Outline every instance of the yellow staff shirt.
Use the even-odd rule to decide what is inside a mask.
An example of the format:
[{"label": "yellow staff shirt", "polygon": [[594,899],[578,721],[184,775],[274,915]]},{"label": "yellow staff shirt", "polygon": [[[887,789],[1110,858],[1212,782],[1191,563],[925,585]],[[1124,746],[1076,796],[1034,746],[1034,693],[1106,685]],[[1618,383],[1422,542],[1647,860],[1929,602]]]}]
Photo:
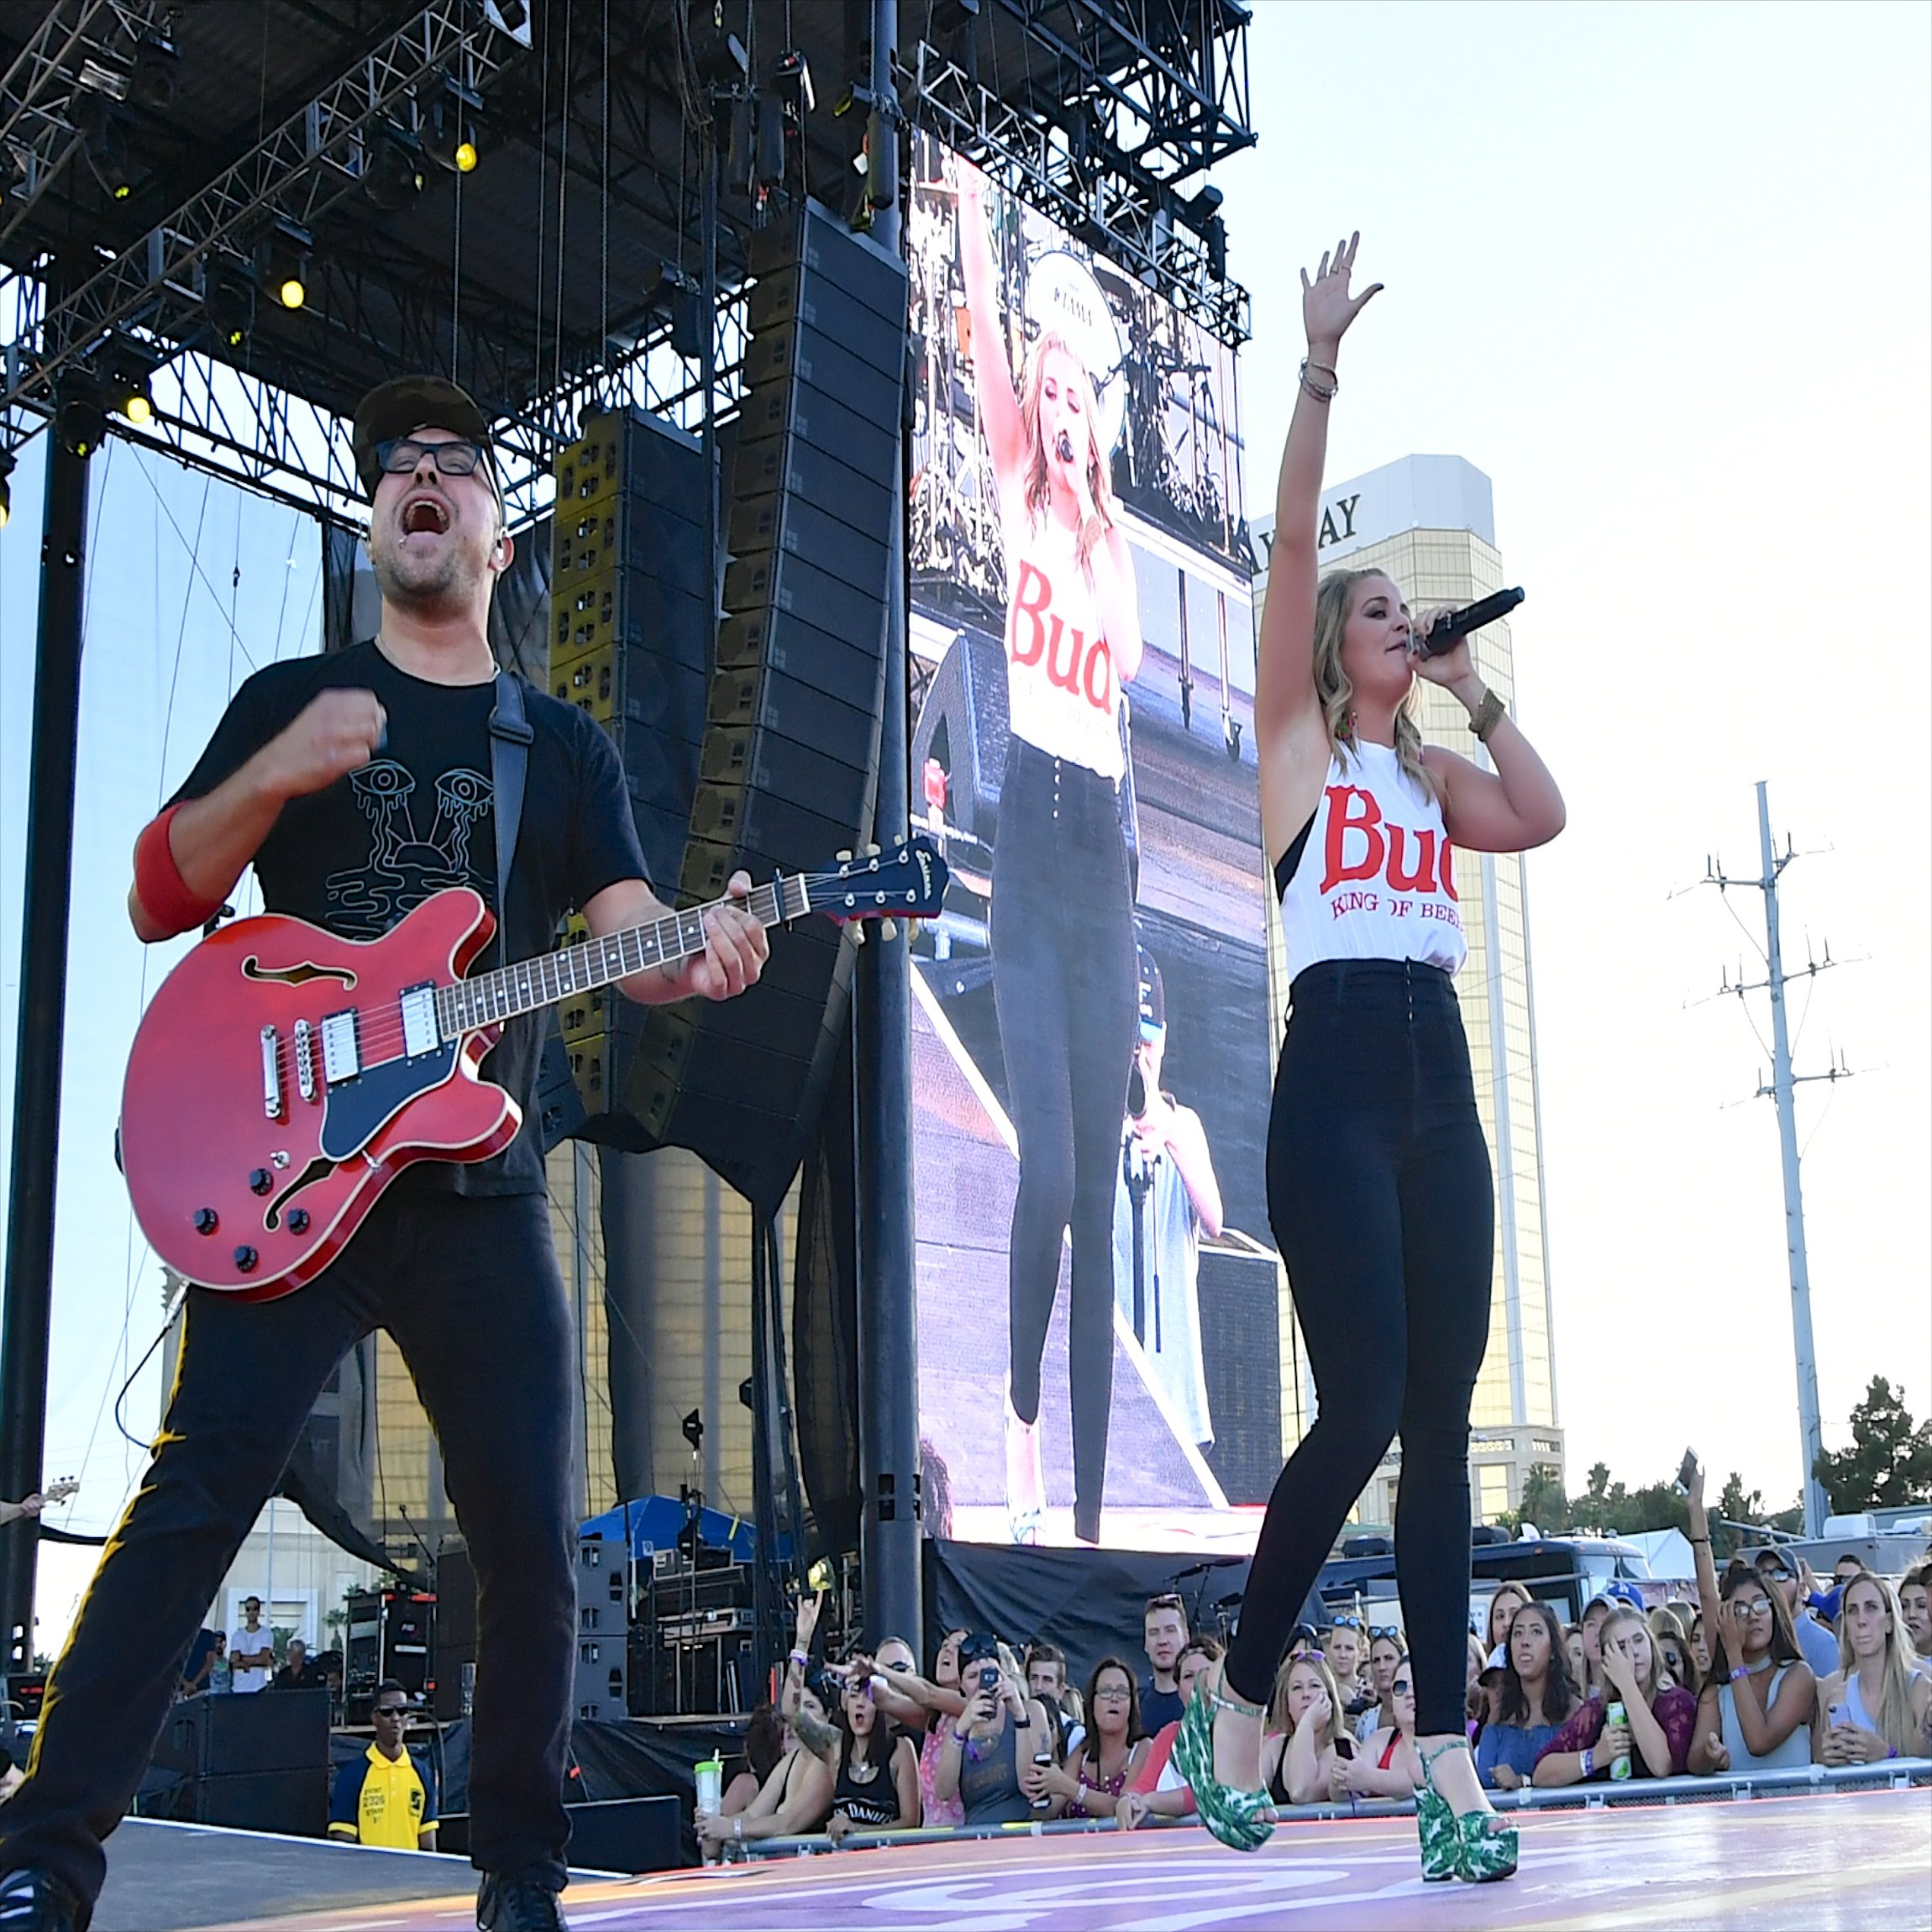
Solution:
[{"label": "yellow staff shirt", "polygon": [[330,1837],[374,1846],[414,1850],[418,1847],[419,1834],[437,1822],[432,1779],[425,1779],[407,1750],[392,1761],[372,1743],[362,1760],[347,1764],[337,1773],[333,1789],[328,1830]]}]

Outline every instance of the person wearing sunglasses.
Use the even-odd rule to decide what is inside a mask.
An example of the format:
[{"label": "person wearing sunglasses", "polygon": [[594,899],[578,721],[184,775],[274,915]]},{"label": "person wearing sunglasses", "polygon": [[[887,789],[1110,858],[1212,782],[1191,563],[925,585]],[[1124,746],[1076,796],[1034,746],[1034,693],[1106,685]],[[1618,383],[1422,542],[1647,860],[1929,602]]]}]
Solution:
[{"label": "person wearing sunglasses", "polygon": [[[106,1874],[101,1837],[128,1809],[168,1713],[181,1656],[296,1442],[303,1418],[347,1352],[378,1329],[395,1340],[438,1439],[446,1481],[476,1570],[478,1614],[470,1840],[482,1932],[557,1932],[570,1824],[562,1801],[577,1641],[570,1420],[578,1345],[553,1236],[535,1089],[548,1016],[540,1009],[508,1021],[480,1071],[508,1094],[499,1152],[474,1163],[419,1161],[382,1195],[362,1233],[298,1294],[260,1301],[191,1289],[176,1376],[153,1463],[102,1561],[50,1685],[33,1766],[0,1840],[0,1919],[38,1926],[83,1924]],[[617,748],[586,710],[499,672],[489,632],[493,591],[515,558],[481,410],[453,382],[410,375],[375,388],[356,408],[351,438],[356,474],[369,498],[368,554],[381,601],[375,633],[339,649],[266,664],[239,687],[184,784],[137,840],[128,915],[146,943],[196,931],[221,911],[251,866],[264,906],[354,942],[380,939],[440,890],[471,888],[497,919],[479,970],[542,956],[569,912],[604,937],[668,914],[651,886]],[[736,906],[706,918],[705,949],[675,970],[652,965],[619,983],[626,997],[650,1003],[737,995],[759,977],[769,948],[760,924]],[[496,774],[523,744],[518,834],[499,904]]]},{"label": "person wearing sunglasses", "polygon": [[1363,1619],[1350,1612],[1333,1616],[1322,1635],[1322,1651],[1335,1679],[1341,1701],[1341,1713],[1351,1725],[1375,1703],[1362,1680],[1365,1641]]},{"label": "person wearing sunglasses", "polygon": [[409,1713],[407,1693],[399,1681],[385,1680],[376,1690],[372,1711],[374,1739],[361,1758],[343,1766],[333,1780],[328,1836],[340,1841],[395,1849],[433,1851],[437,1850],[437,1810],[434,1777],[427,1763],[419,1763],[405,1746]]},{"label": "person wearing sunglasses", "polygon": [[1389,1704],[1394,1721],[1374,1730],[1353,1757],[1341,1761],[1336,1771],[1339,1788],[1359,1797],[1410,1799],[1423,1781],[1423,1771],[1415,1740],[1415,1709],[1413,1675],[1406,1653],[1399,1654],[1389,1683]]}]

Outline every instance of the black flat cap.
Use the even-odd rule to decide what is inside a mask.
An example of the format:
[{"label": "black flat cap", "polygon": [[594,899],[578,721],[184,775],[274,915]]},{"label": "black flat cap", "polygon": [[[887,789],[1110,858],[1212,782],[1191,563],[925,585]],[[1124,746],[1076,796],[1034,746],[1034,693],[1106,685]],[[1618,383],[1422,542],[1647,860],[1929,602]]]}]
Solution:
[{"label": "black flat cap", "polygon": [[421,375],[396,378],[369,391],[358,404],[354,417],[353,450],[357,473],[366,495],[373,498],[381,473],[376,450],[380,444],[407,436],[420,427],[436,427],[473,441],[490,457],[491,448],[487,426],[476,403],[464,389],[440,377]]}]

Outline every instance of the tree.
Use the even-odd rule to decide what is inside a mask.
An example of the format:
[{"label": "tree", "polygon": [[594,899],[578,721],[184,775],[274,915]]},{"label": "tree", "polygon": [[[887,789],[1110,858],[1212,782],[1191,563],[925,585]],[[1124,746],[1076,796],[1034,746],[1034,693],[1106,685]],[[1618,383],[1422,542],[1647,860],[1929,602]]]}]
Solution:
[{"label": "tree", "polygon": [[1851,1411],[1851,1446],[1844,1451],[1819,1451],[1813,1472],[1826,1489],[1834,1513],[1848,1514],[1870,1509],[1897,1508],[1932,1500],[1932,1418],[1915,1426],[1899,1393],[1895,1393],[1887,1377],[1873,1376],[1864,1399]]},{"label": "tree", "polygon": [[1571,1507],[1557,1469],[1550,1465],[1535,1462],[1525,1474],[1517,1523],[1531,1523],[1547,1536],[1559,1535],[1570,1526],[1572,1517]]}]

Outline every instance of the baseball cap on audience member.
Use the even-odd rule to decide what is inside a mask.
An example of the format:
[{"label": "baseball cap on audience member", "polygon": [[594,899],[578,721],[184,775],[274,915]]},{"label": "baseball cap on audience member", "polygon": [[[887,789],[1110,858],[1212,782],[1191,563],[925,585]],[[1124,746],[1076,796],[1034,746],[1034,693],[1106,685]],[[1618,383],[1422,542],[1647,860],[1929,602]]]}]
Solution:
[{"label": "baseball cap on audience member", "polygon": [[1634,1583],[1617,1579],[1608,1583],[1585,1605],[1584,1614],[1600,1604],[1626,1606],[1641,1611],[1644,1607],[1641,1593]]},{"label": "baseball cap on audience member", "polygon": [[1166,1029],[1163,981],[1158,965],[1144,946],[1137,947],[1138,979],[1138,1014],[1141,1040],[1153,1042],[1163,1039]]},{"label": "baseball cap on audience member", "polygon": [[372,499],[382,473],[377,447],[427,427],[444,429],[477,444],[495,488],[494,458],[486,423],[475,401],[456,384],[435,375],[420,375],[396,378],[370,391],[356,406],[353,427],[353,450],[358,477],[368,496]]},{"label": "baseball cap on audience member", "polygon": [[1752,1560],[1754,1567],[1761,1573],[1767,1572],[1788,1578],[1795,1578],[1797,1572],[1780,1551],[1773,1547],[1759,1551]]}]

